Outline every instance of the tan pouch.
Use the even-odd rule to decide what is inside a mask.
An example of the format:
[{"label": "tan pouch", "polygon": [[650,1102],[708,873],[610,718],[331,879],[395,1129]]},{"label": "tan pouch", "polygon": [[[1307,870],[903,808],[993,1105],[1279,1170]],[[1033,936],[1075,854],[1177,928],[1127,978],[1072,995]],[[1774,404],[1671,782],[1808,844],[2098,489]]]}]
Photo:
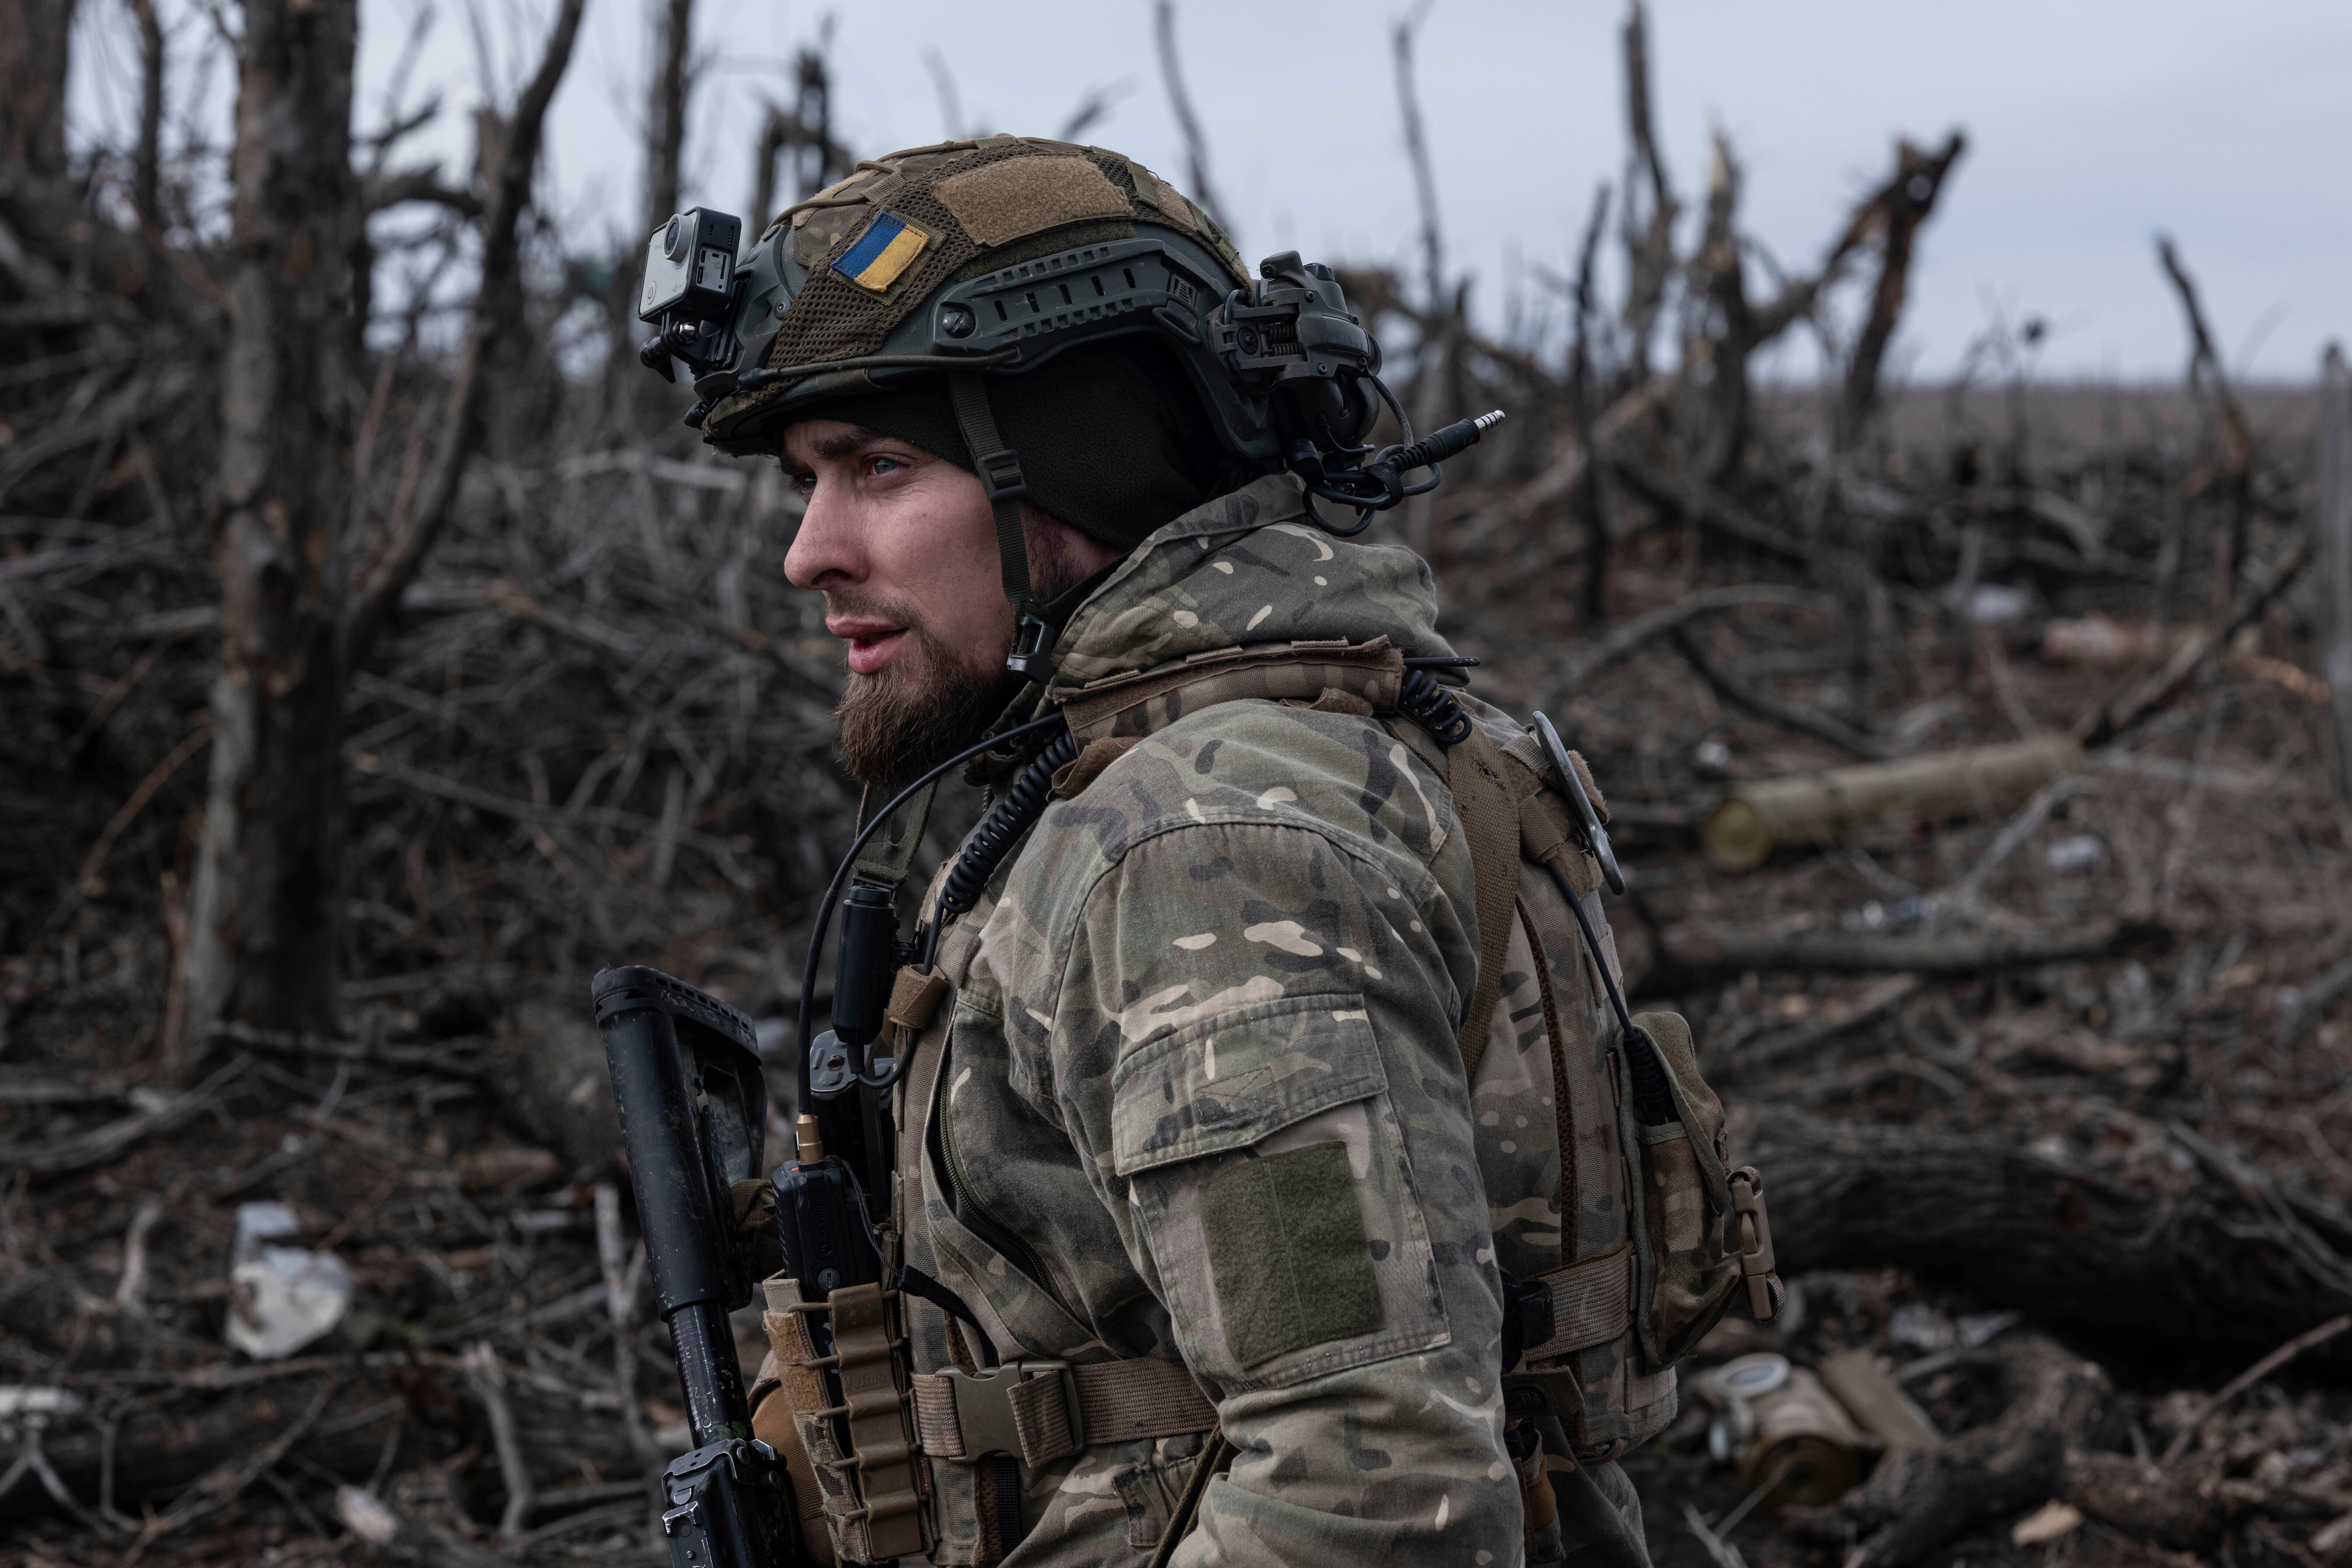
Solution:
[{"label": "tan pouch", "polygon": [[[1620,1065],[1625,1080],[1621,1100],[1627,1148],[1638,1151],[1634,1324],[1643,1359],[1653,1369],[1668,1367],[1688,1353],[1719,1320],[1753,1272],[1767,1294],[1750,1302],[1769,1318],[1776,1288],[1761,1208],[1761,1186],[1753,1171],[1727,1169],[1723,1107],[1700,1075],[1689,1025],[1678,1013],[1653,1012],[1634,1016],[1634,1026],[1649,1037],[1664,1068],[1678,1120],[1661,1126],[1643,1125],[1634,1118],[1630,1068]],[[1727,1215],[1743,1210],[1739,1244],[1726,1244]]]},{"label": "tan pouch", "polygon": [[[796,1465],[793,1476],[803,1510],[803,1529],[821,1518],[833,1561],[870,1564],[930,1551],[929,1473],[917,1452],[899,1296],[874,1284],[837,1289],[822,1304],[805,1299],[798,1280],[775,1277],[765,1282],[767,1325],[782,1396],[789,1404],[792,1426],[817,1497],[812,1509]],[[818,1311],[828,1314],[835,1353],[820,1354],[811,1320]],[[825,1370],[837,1372],[841,1403],[828,1404]]]}]

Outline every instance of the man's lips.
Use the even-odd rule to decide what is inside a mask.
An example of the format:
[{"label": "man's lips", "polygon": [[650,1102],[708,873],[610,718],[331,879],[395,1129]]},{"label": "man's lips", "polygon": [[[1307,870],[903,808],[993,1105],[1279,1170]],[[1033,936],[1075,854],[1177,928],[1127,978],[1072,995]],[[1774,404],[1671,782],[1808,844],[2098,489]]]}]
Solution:
[{"label": "man's lips", "polygon": [[905,628],[887,622],[859,618],[828,618],[827,630],[848,644],[846,660],[849,670],[856,675],[872,675],[887,664],[905,637]]}]

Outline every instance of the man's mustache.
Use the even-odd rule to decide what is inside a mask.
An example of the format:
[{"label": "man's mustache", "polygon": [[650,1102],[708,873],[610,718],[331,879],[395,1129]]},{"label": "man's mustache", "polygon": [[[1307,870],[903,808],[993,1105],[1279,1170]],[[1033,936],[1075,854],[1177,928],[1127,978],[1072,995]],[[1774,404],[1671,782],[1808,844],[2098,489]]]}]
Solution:
[{"label": "man's mustache", "polygon": [[850,616],[887,621],[910,633],[921,631],[921,618],[913,605],[891,600],[884,596],[856,589],[826,590],[824,597],[828,616]]}]

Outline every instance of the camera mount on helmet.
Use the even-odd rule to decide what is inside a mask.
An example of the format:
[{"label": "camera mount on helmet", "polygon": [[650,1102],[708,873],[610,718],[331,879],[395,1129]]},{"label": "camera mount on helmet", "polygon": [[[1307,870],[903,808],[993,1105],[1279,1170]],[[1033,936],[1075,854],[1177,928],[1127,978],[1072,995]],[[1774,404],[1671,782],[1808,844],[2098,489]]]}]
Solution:
[{"label": "camera mount on helmet", "polygon": [[698,207],[673,216],[650,237],[637,317],[656,327],[656,335],[639,348],[640,362],[669,382],[675,379],[671,358],[682,360],[698,378],[734,360],[739,349],[731,326],[740,290],[737,264],[741,222],[737,216]]}]

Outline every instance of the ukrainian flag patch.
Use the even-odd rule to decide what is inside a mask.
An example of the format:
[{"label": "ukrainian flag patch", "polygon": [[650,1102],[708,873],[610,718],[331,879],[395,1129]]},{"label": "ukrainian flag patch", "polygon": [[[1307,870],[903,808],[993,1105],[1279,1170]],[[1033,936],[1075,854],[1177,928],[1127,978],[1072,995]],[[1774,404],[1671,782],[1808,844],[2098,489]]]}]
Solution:
[{"label": "ukrainian flag patch", "polygon": [[897,216],[887,212],[878,214],[860,237],[832,268],[857,287],[877,294],[887,292],[892,284],[911,267],[928,245],[932,237]]}]

